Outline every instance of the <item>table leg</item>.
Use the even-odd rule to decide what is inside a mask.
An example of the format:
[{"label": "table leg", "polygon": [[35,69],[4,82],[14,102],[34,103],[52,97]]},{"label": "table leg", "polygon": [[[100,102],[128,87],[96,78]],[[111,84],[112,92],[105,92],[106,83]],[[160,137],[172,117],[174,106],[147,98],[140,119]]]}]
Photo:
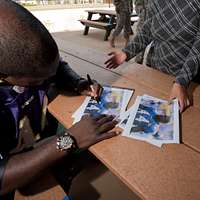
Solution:
[{"label": "table leg", "polygon": [[113,29],[107,29],[104,37],[104,41],[107,41],[109,36],[110,36],[111,30]]},{"label": "table leg", "polygon": [[107,41],[109,36],[110,36],[110,34],[112,30],[115,26],[115,16],[110,16],[109,23],[110,24],[110,28],[106,30],[106,33],[104,37],[104,41]]},{"label": "table leg", "polygon": [[[84,32],[83,35],[87,35],[89,31],[89,26],[85,26]],[[89,11],[87,20],[91,20],[92,18],[93,13],[90,13]]]}]

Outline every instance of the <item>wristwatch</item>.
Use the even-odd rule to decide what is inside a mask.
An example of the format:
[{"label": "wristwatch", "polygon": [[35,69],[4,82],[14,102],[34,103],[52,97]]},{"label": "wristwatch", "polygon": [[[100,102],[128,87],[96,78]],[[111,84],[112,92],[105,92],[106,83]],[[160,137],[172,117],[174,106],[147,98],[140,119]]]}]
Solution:
[{"label": "wristwatch", "polygon": [[60,150],[61,151],[63,151],[74,150],[78,148],[77,145],[75,138],[72,136],[67,132],[66,131],[63,135],[59,136],[58,136],[57,140],[57,144],[56,148]]}]

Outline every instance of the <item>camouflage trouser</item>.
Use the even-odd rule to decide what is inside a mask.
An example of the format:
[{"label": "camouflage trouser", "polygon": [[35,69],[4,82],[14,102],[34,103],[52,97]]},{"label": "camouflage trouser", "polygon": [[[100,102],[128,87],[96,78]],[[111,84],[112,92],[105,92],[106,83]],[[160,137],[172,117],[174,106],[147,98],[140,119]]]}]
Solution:
[{"label": "camouflage trouser", "polygon": [[146,16],[146,11],[143,5],[137,5],[135,8],[136,12],[139,17],[138,21],[137,26],[136,32],[138,32],[142,27],[144,23]]},{"label": "camouflage trouser", "polygon": [[131,23],[130,14],[128,12],[122,11],[121,12],[117,12],[117,23],[114,31],[112,35],[113,37],[117,37],[121,32],[123,28],[124,30],[124,38],[128,39],[129,37],[132,33]]}]

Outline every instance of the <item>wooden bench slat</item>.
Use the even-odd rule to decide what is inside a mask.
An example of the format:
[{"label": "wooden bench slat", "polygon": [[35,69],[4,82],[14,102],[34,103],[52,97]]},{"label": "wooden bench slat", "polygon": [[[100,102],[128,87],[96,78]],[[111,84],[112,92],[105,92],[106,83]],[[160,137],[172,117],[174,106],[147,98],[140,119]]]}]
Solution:
[{"label": "wooden bench slat", "polygon": [[113,25],[108,23],[95,21],[91,20],[88,20],[82,19],[80,20],[79,20],[82,24],[87,26],[88,25],[89,26],[96,27],[104,29],[111,28],[113,28]]}]

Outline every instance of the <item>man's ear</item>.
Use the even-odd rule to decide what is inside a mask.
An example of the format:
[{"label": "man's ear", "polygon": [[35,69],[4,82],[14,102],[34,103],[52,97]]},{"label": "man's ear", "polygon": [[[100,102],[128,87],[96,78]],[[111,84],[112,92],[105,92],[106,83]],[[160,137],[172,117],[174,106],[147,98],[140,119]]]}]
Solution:
[{"label": "man's ear", "polygon": [[8,76],[0,72],[0,79],[4,79],[8,77]]}]

